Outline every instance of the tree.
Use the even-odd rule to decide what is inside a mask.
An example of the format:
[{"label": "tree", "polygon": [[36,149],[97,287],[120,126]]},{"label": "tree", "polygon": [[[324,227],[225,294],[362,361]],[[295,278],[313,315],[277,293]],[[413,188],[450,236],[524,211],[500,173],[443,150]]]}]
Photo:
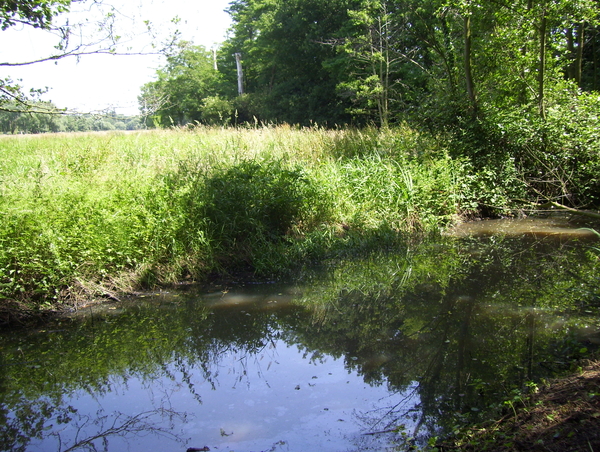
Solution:
[{"label": "tree", "polygon": [[36,28],[51,29],[53,18],[58,14],[68,11],[72,0],[26,0],[16,1],[4,1],[0,7],[0,29],[5,30],[10,27],[19,24],[30,26]]},{"label": "tree", "polygon": [[375,109],[378,124],[384,128],[388,128],[390,116],[390,97],[393,81],[392,68],[397,59],[393,55],[392,42],[395,36],[391,15],[388,10],[387,1],[368,1],[358,10],[349,11],[350,25],[359,32],[350,37],[343,37],[339,40],[334,41],[340,50],[348,56],[350,60],[346,65],[353,68],[349,72],[349,79],[340,83],[338,87],[342,95],[351,96],[356,104],[361,106],[350,111],[360,114],[369,114],[369,110]]},{"label": "tree", "polygon": [[58,115],[49,115],[41,112],[56,110],[56,106],[50,103],[44,102],[38,102],[30,106],[24,106],[18,102],[14,102],[9,104],[5,104],[4,109],[0,110],[0,133],[7,133],[11,134],[20,133],[33,133],[56,132],[62,130],[62,118]]},{"label": "tree", "polygon": [[[496,3],[485,8],[479,6],[472,10],[472,18],[480,23],[475,31],[479,42],[472,44],[480,49],[475,57],[480,59],[473,64],[479,65],[480,79],[484,86],[481,93],[495,104],[499,100],[505,104],[520,105],[535,103],[539,116],[545,118],[548,100],[547,93],[563,83],[564,79],[572,80],[576,86],[581,86],[584,45],[584,29],[586,23],[594,23],[598,16],[598,6],[596,1],[582,0],[575,1],[565,0],[524,0],[508,4]],[[503,94],[503,100],[498,97],[499,88]],[[464,0],[458,2],[465,4]]]},{"label": "tree", "polygon": [[425,86],[425,78],[429,75],[427,51],[413,29],[419,24],[412,15],[418,5],[406,0],[365,0],[354,5],[354,9],[348,11],[348,20],[329,43],[338,50],[337,56],[323,63],[332,70],[338,80],[338,95],[351,99],[352,103],[350,110],[354,115],[361,116],[369,122],[374,121],[382,127],[386,127],[414,103],[417,93]]},{"label": "tree", "polygon": [[323,124],[338,124],[350,121],[350,116],[344,112],[349,105],[337,96],[336,87],[337,81],[331,71],[324,66],[324,62],[335,56],[335,49],[325,44],[348,19],[347,11],[356,1],[336,0],[325,2],[321,0],[237,0],[232,3],[229,11],[232,17],[234,35],[223,46],[221,53],[225,59],[222,66],[228,86],[234,86],[233,53],[241,53],[244,63],[246,103],[255,109],[248,115],[265,121],[284,122],[302,124],[318,123]]},{"label": "tree", "polygon": [[171,126],[203,121],[203,112],[207,104],[205,100],[218,95],[220,90],[221,76],[214,66],[212,53],[202,46],[197,46],[185,41],[181,41],[177,45],[174,52],[168,55],[166,65],[157,71],[157,80],[144,85],[139,100],[142,116],[146,117],[149,125]]},{"label": "tree", "polygon": [[[4,31],[13,26],[18,24],[48,30],[52,28],[52,21],[57,14],[67,11],[71,1],[67,0],[44,1],[40,0],[26,0],[18,2],[16,1],[2,2],[0,9],[0,29]],[[27,105],[26,96],[19,85],[14,83],[9,77],[0,81],[0,110],[17,111]],[[1,63],[0,66],[6,66],[12,64],[6,63]]]},{"label": "tree", "polygon": [[12,134],[19,133],[26,133],[30,134],[54,132],[63,132],[101,130],[134,130],[142,127],[138,118],[119,115],[113,112],[104,115],[78,114],[49,114],[45,112],[57,110],[57,106],[48,103],[34,105],[35,111],[28,107],[24,107],[20,104],[8,105],[5,111],[0,111],[0,133]]},{"label": "tree", "polygon": [[600,66],[600,25],[594,24],[586,23],[583,30],[586,43],[582,50],[581,88],[584,90],[589,91],[593,90],[600,91],[600,79],[597,68]]}]

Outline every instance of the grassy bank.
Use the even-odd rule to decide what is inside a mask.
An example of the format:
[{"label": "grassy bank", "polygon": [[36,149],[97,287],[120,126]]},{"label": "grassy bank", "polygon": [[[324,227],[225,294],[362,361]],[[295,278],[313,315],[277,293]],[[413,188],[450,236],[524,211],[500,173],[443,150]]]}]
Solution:
[{"label": "grassy bank", "polygon": [[91,296],[110,295],[152,285],[202,279],[211,274],[243,269],[267,276],[292,270],[299,263],[372,247],[390,246],[405,233],[436,231],[461,215],[475,212],[484,204],[501,210],[515,194],[516,179],[499,181],[491,172],[473,173],[468,162],[451,157],[435,139],[404,127],[389,131],[302,129],[286,127],[250,129],[199,128],[192,130],[169,130],[128,133],[73,134],[9,137],[0,138],[0,299],[26,302],[30,307],[79,302]]}]

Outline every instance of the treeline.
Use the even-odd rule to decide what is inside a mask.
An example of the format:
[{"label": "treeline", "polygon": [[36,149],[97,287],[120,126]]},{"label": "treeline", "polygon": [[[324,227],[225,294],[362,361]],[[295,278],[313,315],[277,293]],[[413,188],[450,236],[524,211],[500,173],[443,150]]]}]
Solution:
[{"label": "treeline", "polygon": [[[183,41],[169,57],[166,66],[158,71],[157,80],[144,86],[140,100],[141,108],[156,124],[165,125],[205,122],[260,121],[331,125],[376,123],[384,126],[408,119],[441,123],[461,121],[463,117],[484,116],[500,109],[535,109],[542,117],[568,91],[571,96],[577,95],[578,90],[591,91],[600,87],[597,71],[600,62],[599,5],[598,0],[520,0],[513,2],[478,2],[462,0],[234,0],[228,9],[233,21],[232,34],[215,54],[201,47]],[[239,97],[236,54],[241,56],[244,95]]]},{"label": "treeline", "polygon": [[139,116],[125,116],[111,112],[104,114],[65,114],[49,103],[37,103],[21,107],[17,104],[11,105],[6,103],[2,106],[6,109],[0,112],[0,133],[6,134],[64,132],[104,131],[117,130],[136,130],[144,127]]}]

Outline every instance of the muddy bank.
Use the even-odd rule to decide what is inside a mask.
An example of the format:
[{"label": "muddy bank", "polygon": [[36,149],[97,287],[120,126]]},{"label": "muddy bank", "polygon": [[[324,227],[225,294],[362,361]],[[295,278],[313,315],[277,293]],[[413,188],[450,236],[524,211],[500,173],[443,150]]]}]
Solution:
[{"label": "muddy bank", "polygon": [[556,213],[545,217],[535,217],[508,219],[494,219],[461,223],[454,226],[443,233],[443,235],[455,237],[490,236],[496,235],[513,236],[553,237],[563,239],[584,239],[597,240],[598,236],[594,229],[600,227],[600,221],[566,213]]}]

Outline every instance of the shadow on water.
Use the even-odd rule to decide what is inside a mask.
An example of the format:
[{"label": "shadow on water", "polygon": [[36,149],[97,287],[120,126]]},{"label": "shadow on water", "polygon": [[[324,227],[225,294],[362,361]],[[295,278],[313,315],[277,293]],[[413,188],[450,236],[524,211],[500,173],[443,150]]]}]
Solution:
[{"label": "shadow on water", "polygon": [[600,297],[599,261],[588,240],[575,240],[562,234],[512,234],[475,236],[471,233],[408,244],[401,249],[352,260],[326,262],[320,268],[306,268],[297,280],[285,283],[243,284],[160,294],[119,304],[96,307],[41,330],[0,337],[0,449],[13,451],[146,450],[304,451],[403,450],[450,430],[458,421],[475,420],[507,398],[512,390],[567,369],[572,359],[586,356],[599,341]]}]

